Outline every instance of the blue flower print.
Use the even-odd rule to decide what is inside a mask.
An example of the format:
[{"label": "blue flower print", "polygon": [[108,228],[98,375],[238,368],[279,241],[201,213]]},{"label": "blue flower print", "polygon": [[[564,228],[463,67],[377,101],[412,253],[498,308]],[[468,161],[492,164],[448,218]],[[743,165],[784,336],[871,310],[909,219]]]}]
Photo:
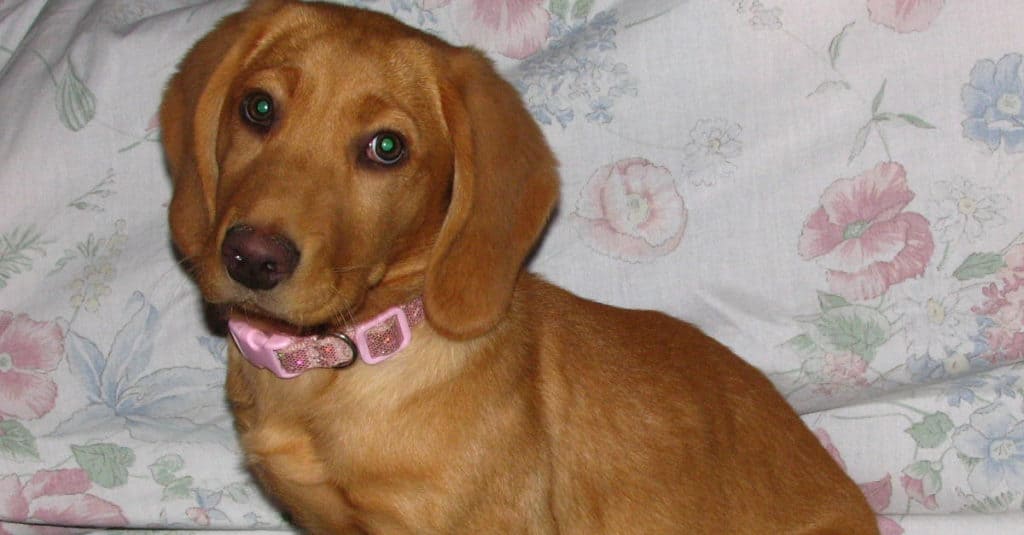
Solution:
[{"label": "blue flower print", "polygon": [[148,371],[156,351],[154,340],[159,329],[160,312],[137,291],[127,302],[124,322],[114,338],[109,351],[103,351],[92,341],[72,331],[68,331],[66,346],[67,361],[87,394],[89,403],[60,424],[52,434],[60,436],[103,433],[112,434],[127,430],[133,438],[147,442],[217,442],[229,448],[236,448],[230,425],[230,418],[223,395],[223,369],[208,370],[182,366],[165,368]]},{"label": "blue flower print", "polygon": [[405,23],[423,30],[427,30],[437,24],[437,17],[431,9],[421,6],[422,2],[415,0],[389,0],[385,2],[378,0],[354,0],[353,4],[359,7],[389,13]]},{"label": "blue flower print", "polygon": [[1008,397],[1012,399],[1016,399],[1018,394],[1017,395],[1018,384],[1020,381],[1020,377],[1010,374],[1009,374],[994,378],[992,387],[999,397]]},{"label": "blue flower print", "polygon": [[1005,55],[996,63],[987,59],[977,62],[970,74],[970,82],[963,87],[961,95],[968,118],[962,122],[964,137],[985,143],[991,151],[996,151],[1002,143],[1007,153],[1024,152],[1024,82],[1021,77],[1022,54],[1013,53]]},{"label": "blue flower print", "polygon": [[952,442],[955,448],[964,456],[977,461],[971,469],[968,479],[971,488],[977,493],[990,496],[1006,490],[1015,492],[1024,491],[1024,422],[1015,419],[1008,408],[1000,404],[993,404],[979,410],[970,416],[970,425],[961,426],[954,435]]},{"label": "blue flower print", "polygon": [[568,26],[557,17],[552,23],[551,40],[546,49],[528,58],[518,65],[512,76],[531,113],[538,122],[549,126],[556,122],[564,128],[580,115],[591,123],[606,124],[614,121],[614,106],[620,97],[638,95],[637,85],[625,64],[614,60],[618,22],[616,11],[603,11],[578,26]]},{"label": "blue flower print", "polygon": [[218,508],[222,500],[223,492],[219,491],[213,491],[202,489],[195,489],[194,492],[197,506],[188,509],[186,513],[191,520],[196,524],[204,527],[208,527],[212,524],[230,524],[230,519],[222,510]]},{"label": "blue flower print", "polygon": [[952,407],[960,407],[961,403],[974,404],[977,400],[976,390],[984,387],[986,382],[976,377],[967,377],[950,381],[944,392],[948,404]]}]

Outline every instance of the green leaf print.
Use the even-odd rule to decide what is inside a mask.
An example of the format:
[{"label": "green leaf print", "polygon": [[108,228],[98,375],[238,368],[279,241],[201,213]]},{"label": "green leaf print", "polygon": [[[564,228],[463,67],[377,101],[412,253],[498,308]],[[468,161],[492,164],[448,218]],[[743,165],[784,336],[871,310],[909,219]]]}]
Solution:
[{"label": "green leaf print", "polygon": [[1010,509],[1020,496],[1020,492],[1007,491],[997,496],[987,496],[983,497],[971,496],[967,496],[970,501],[965,507],[972,512],[984,514],[1003,513],[1011,512]]},{"label": "green leaf print", "polygon": [[953,276],[960,281],[982,278],[993,274],[1006,266],[1003,256],[997,253],[973,253],[967,257],[961,265],[953,271]]},{"label": "green leaf print", "polygon": [[818,291],[818,295],[819,305],[822,312],[827,312],[833,309],[845,307],[851,305],[850,302],[841,296]]},{"label": "green leaf print", "polygon": [[134,464],[135,454],[131,449],[113,444],[106,443],[82,446],[72,445],[71,447],[74,457],[79,466],[87,472],[91,481],[104,488],[114,488],[124,485],[128,480],[128,468]]},{"label": "green leaf print", "polygon": [[918,128],[927,129],[935,129],[936,127],[923,119],[914,115],[910,114],[898,114],[898,117],[909,124]]},{"label": "green leaf print", "polygon": [[908,125],[921,129],[935,129],[934,125],[914,114],[879,111],[885,97],[888,80],[884,80],[871,102],[871,117],[857,132],[848,160],[848,164],[853,162],[865,149],[869,137],[872,132],[876,133],[886,154],[886,159],[893,160],[884,128],[884,124],[890,124],[898,120]]},{"label": "green leaf print", "polygon": [[161,497],[161,501],[169,501],[173,500],[186,499],[192,496],[192,490],[194,482],[192,476],[183,476],[185,477],[176,478],[169,482],[164,487]]},{"label": "green leaf print", "polygon": [[155,482],[163,487],[161,501],[167,501],[187,498],[191,496],[194,479],[190,476],[178,476],[177,472],[184,468],[185,462],[182,456],[175,454],[169,454],[161,457],[148,466],[150,472]]},{"label": "green leaf print", "polygon": [[45,251],[42,247],[43,243],[42,234],[31,226],[25,228],[18,227],[10,232],[0,235],[0,289],[6,287],[8,281],[14,276],[32,269],[32,256],[45,256]]},{"label": "green leaf print", "polygon": [[923,460],[912,463],[903,470],[903,474],[913,479],[920,480],[923,492],[926,495],[933,495],[942,490],[941,464],[932,462],[927,460]]},{"label": "green leaf print", "polygon": [[872,115],[877,115],[879,109],[882,102],[884,98],[887,80],[883,80],[882,84],[872,101],[871,110]]},{"label": "green leaf print", "polygon": [[548,11],[555,16],[564,20],[567,18],[569,7],[569,0],[551,0],[549,4]]},{"label": "green leaf print", "polygon": [[855,22],[850,22],[842,28],[842,29],[830,42],[828,50],[830,62],[832,67],[835,68],[840,55],[843,41],[845,38],[849,29],[854,26]]},{"label": "green leaf print", "polygon": [[874,121],[870,121],[862,126],[855,137],[854,144],[848,159],[848,163],[852,163],[860,154],[866,146],[869,135],[874,124]]},{"label": "green leaf print", "polygon": [[914,424],[909,428],[906,431],[915,441],[920,448],[935,448],[943,444],[949,437],[950,433],[954,427],[952,420],[945,413],[937,412],[926,416],[921,421]]},{"label": "green leaf print", "polygon": [[184,460],[180,455],[174,454],[169,454],[161,457],[148,466],[150,472],[154,480],[160,485],[165,486],[171,483],[177,478],[176,473],[184,467]]},{"label": "green leaf print", "polygon": [[805,360],[821,356],[823,352],[821,348],[809,334],[801,334],[790,339],[781,346],[786,348]]},{"label": "green leaf print", "polygon": [[29,459],[34,460],[39,460],[39,455],[35,438],[29,430],[22,424],[15,420],[2,420],[0,423],[0,456],[17,461]]},{"label": "green leaf print", "polygon": [[823,347],[837,351],[846,351],[854,353],[869,362],[873,360],[879,347],[887,341],[891,332],[891,323],[877,310],[861,306],[847,306],[832,309],[822,314],[815,323],[816,329],[816,341]]},{"label": "green leaf print", "polygon": [[91,121],[95,114],[96,106],[95,96],[78,76],[73,65],[69,59],[68,67],[62,79],[58,82],[56,106],[61,121],[66,127],[74,132],[81,130]]},{"label": "green leaf print", "polygon": [[572,13],[572,19],[586,19],[589,15],[594,4],[594,0],[577,0],[573,6]]}]

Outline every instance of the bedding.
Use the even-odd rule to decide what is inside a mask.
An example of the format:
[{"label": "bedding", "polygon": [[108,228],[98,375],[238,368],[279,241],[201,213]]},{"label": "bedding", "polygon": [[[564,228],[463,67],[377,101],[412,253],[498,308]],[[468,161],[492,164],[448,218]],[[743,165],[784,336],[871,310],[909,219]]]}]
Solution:
[{"label": "bedding", "polygon": [[[358,0],[350,3],[389,13],[446,39],[486,50],[521,93],[560,158],[563,188],[559,211],[532,262],[531,269],[581,295],[621,306],[658,309],[695,323],[767,373],[870,499],[883,534],[1019,533],[1024,522],[1024,44],[1018,28],[1024,5],[996,0],[850,0],[810,3],[793,0]],[[244,473],[223,395],[225,341],[171,248],[165,221],[170,188],[159,144],[157,110],[163,85],[188,47],[225,14],[241,8],[240,0],[0,0],[0,533],[77,533],[101,529],[291,531]]]}]

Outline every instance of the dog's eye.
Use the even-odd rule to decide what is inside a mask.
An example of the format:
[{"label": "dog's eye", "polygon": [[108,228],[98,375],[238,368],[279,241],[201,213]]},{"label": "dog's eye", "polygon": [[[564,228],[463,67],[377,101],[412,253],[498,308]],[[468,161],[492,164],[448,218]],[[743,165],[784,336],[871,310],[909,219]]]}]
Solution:
[{"label": "dog's eye", "polygon": [[269,128],[273,123],[275,116],[275,107],[273,99],[269,94],[261,91],[257,91],[247,94],[242,103],[241,110],[242,118],[247,122],[259,128],[264,129]]},{"label": "dog's eye", "polygon": [[389,131],[385,131],[377,134],[372,138],[366,149],[366,156],[373,162],[384,165],[393,165],[399,162],[405,156],[405,148],[403,140],[397,133]]}]

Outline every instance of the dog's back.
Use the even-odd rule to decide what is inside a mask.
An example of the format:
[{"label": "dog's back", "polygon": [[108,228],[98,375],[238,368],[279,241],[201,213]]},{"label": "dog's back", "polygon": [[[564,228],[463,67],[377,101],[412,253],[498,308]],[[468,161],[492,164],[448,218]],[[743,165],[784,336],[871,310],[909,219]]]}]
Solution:
[{"label": "dog's back", "polygon": [[624,310],[587,301],[530,277],[521,283],[523,303],[513,308],[533,325],[540,341],[545,414],[552,442],[556,516],[579,533],[876,533],[874,516],[860,491],[833,460],[763,374],[690,325],[656,312]]}]

